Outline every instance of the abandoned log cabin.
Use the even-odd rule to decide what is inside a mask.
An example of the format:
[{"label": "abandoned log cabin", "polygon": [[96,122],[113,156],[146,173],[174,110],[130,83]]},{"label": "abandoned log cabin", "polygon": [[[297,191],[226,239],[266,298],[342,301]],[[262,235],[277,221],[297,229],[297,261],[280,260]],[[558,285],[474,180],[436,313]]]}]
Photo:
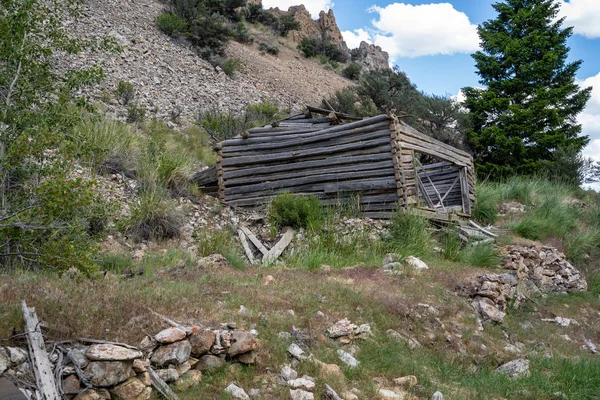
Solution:
[{"label": "abandoned log cabin", "polygon": [[[225,203],[234,207],[252,207],[269,202],[277,193],[288,192],[317,196],[325,206],[350,201],[359,202],[361,215],[373,218],[389,218],[397,208],[409,210],[433,219],[452,220],[470,216],[474,200],[475,174],[471,155],[419,132],[392,114],[362,119],[310,106],[306,114],[296,115],[260,128],[249,129],[244,134],[217,144],[214,149],[218,152],[216,165],[195,175],[193,179],[205,192],[215,194]],[[314,117],[315,114],[326,114],[326,117]]]}]

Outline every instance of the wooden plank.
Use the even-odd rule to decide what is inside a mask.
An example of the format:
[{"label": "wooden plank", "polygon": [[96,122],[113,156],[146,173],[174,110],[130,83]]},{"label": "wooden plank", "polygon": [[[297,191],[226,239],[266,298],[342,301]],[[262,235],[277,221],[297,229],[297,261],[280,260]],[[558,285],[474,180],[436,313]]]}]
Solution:
[{"label": "wooden plank", "polygon": [[243,226],[239,228],[241,229],[241,230],[261,253],[265,256],[269,251],[260,241],[247,227]]},{"label": "wooden plank", "polygon": [[471,215],[471,203],[469,197],[469,191],[467,173],[467,168],[463,168],[461,171],[460,179],[461,183],[461,190],[463,198],[463,211],[467,214]]},{"label": "wooden plank", "polygon": [[440,147],[444,148],[460,157],[464,157],[468,159],[472,160],[472,156],[468,153],[446,144],[422,133],[418,131],[409,125],[401,121],[398,121],[398,129],[401,135],[406,135],[411,136],[421,141]]},{"label": "wooden plank", "polygon": [[362,155],[355,156],[349,155],[344,155],[336,157],[327,157],[311,161],[300,161],[283,164],[279,164],[275,166],[265,166],[245,168],[234,170],[227,170],[222,174],[225,180],[242,177],[263,174],[269,174],[273,172],[274,168],[279,172],[290,171],[294,171],[319,167],[326,165],[330,166],[359,164],[365,162],[376,162],[390,159],[389,153],[385,152],[380,154]]},{"label": "wooden plank", "polygon": [[497,238],[497,235],[482,227],[473,221],[471,220],[469,220],[469,224],[478,229],[485,234],[493,238]]},{"label": "wooden plank", "polygon": [[443,161],[445,162],[441,162],[432,164],[426,164],[419,167],[417,167],[417,171],[425,171],[427,170],[441,168],[451,167],[454,165],[451,163],[447,162]]},{"label": "wooden plank", "polygon": [[411,149],[420,153],[436,157],[440,159],[450,161],[458,166],[463,167],[469,165],[466,159],[457,157],[453,154],[441,148],[437,148],[427,147],[427,145],[423,143],[415,143],[411,140],[405,136],[400,138],[403,148]]},{"label": "wooden plank", "polygon": [[148,374],[149,373],[152,385],[162,396],[169,400],[179,400],[178,396],[174,393],[171,389],[149,365],[147,369]]},{"label": "wooden plank", "polygon": [[52,367],[48,357],[39,321],[34,308],[29,308],[24,299],[22,302],[22,310],[25,323],[25,330],[29,349],[29,353],[36,380],[37,388],[43,400],[59,400],[60,398],[54,378]]},{"label": "wooden plank", "polygon": [[354,192],[379,189],[396,189],[396,182],[394,177],[391,178],[369,179],[370,180],[329,183],[325,185],[324,190],[325,193]]},{"label": "wooden plank", "polygon": [[292,160],[306,156],[326,155],[345,152],[351,150],[355,150],[362,149],[384,145],[389,143],[389,138],[384,138],[382,139],[378,139],[330,147],[319,149],[300,150],[296,151],[280,153],[272,155],[256,156],[245,156],[234,158],[229,158],[222,161],[221,165],[225,167],[230,166],[238,166],[264,163],[268,162]]},{"label": "wooden plank", "polygon": [[281,256],[283,252],[291,242],[294,236],[294,230],[288,227],[282,238],[279,241],[263,258],[263,263],[269,263],[274,261]]},{"label": "wooden plank", "polygon": [[246,236],[242,230],[238,230],[238,236],[248,259],[251,265],[254,265],[256,262],[252,251],[247,240]]},{"label": "wooden plank", "polygon": [[271,168],[271,174],[256,175],[251,177],[245,177],[226,180],[226,184],[228,188],[240,185],[245,185],[257,183],[298,178],[308,176],[313,176],[318,173],[319,175],[336,174],[359,171],[363,171],[383,169],[389,169],[393,168],[393,164],[391,160],[386,161],[371,163],[353,164],[339,167],[327,168],[328,163],[324,162],[317,170],[316,167],[285,173],[277,173],[278,167],[277,169]]}]

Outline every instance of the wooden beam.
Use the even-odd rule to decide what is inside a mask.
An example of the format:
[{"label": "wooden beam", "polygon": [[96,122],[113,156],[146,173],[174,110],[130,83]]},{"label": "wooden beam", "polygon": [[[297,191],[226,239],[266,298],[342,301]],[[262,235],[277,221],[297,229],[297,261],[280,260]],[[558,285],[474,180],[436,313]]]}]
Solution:
[{"label": "wooden beam", "polygon": [[49,360],[39,322],[37,315],[34,308],[29,308],[24,299],[22,302],[22,310],[25,323],[25,330],[29,349],[29,353],[36,380],[37,388],[43,400],[58,400],[60,399],[53,373],[51,364]]},{"label": "wooden beam", "polygon": [[254,257],[253,253],[246,238],[246,235],[240,230],[238,230],[238,236],[242,244],[244,250],[251,265],[254,265],[256,261]]},{"label": "wooden beam", "polygon": [[243,226],[239,228],[241,229],[241,230],[248,238],[260,252],[264,255],[266,255],[269,251],[260,241],[247,227]]},{"label": "wooden beam", "polygon": [[291,242],[294,236],[294,230],[288,227],[282,238],[280,240],[263,258],[263,263],[269,263],[274,261],[281,256],[283,252]]}]

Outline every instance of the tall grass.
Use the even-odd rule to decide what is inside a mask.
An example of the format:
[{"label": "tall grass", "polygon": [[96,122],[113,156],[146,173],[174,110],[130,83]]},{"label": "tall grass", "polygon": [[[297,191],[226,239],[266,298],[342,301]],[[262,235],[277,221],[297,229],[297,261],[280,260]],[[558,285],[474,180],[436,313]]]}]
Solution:
[{"label": "tall grass", "polygon": [[232,232],[228,229],[212,230],[204,229],[194,233],[194,237],[197,238],[199,255],[205,257],[214,254],[220,254],[225,257],[225,258],[229,264],[237,268],[242,268],[246,266],[246,260],[241,250],[236,245],[237,241],[235,240]]},{"label": "tall grass", "polygon": [[532,211],[520,220],[515,223],[512,228],[514,232],[523,237],[535,240],[543,240],[553,236],[562,239],[573,232],[577,227],[577,222],[580,215],[580,211],[566,203],[560,195],[552,194],[545,198],[541,199],[542,203]]},{"label": "tall grass", "polygon": [[468,246],[462,257],[464,262],[472,266],[492,268],[498,266],[501,260],[496,247],[492,243],[480,244],[473,243]]},{"label": "tall grass", "polygon": [[430,253],[432,238],[429,229],[429,222],[423,217],[398,211],[392,216],[389,227],[390,234],[389,245],[396,251],[404,255],[422,256]]},{"label": "tall grass", "polygon": [[459,235],[457,231],[451,230],[445,230],[442,232],[441,241],[442,257],[447,260],[452,261],[458,261],[461,259],[462,255],[463,242]]},{"label": "tall grass", "polygon": [[323,208],[318,198],[314,196],[305,196],[288,193],[283,193],[276,196],[271,202],[269,208],[269,218],[272,225],[281,227],[285,226],[289,226],[297,228],[308,227],[316,230],[324,218]]},{"label": "tall grass", "polygon": [[484,224],[494,224],[498,218],[498,205],[501,200],[502,194],[498,189],[497,185],[487,182],[483,182],[476,185],[475,202],[472,214],[473,219]]}]

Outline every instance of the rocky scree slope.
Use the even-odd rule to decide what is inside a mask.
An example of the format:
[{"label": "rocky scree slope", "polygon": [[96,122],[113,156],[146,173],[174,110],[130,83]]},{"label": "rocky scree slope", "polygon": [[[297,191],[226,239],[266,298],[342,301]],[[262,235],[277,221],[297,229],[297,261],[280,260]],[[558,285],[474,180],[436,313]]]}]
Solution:
[{"label": "rocky scree slope", "polygon": [[[171,39],[156,28],[155,19],[164,9],[164,3],[152,0],[127,1],[107,0],[89,0],[82,5],[82,14],[77,18],[67,22],[69,31],[74,35],[90,38],[95,37],[111,36],[124,48],[120,54],[83,52],[74,57],[62,56],[57,61],[58,66],[76,67],[97,64],[103,67],[106,77],[100,84],[83,93],[95,100],[106,99],[106,93],[112,93],[120,81],[128,81],[134,84],[136,91],[136,102],[150,111],[157,111],[158,117],[169,118],[173,112],[193,118],[200,110],[241,112],[248,104],[269,100],[281,106],[289,107],[293,110],[300,110],[307,104],[318,104],[324,96],[351,84],[348,80],[331,71],[327,71],[311,60],[304,59],[295,51],[282,46],[279,56],[261,55],[257,45],[243,45],[232,42],[227,54],[241,59],[245,65],[245,72],[237,73],[233,79],[200,58],[185,39]],[[117,104],[111,104],[111,108],[117,113],[122,112]]]}]

